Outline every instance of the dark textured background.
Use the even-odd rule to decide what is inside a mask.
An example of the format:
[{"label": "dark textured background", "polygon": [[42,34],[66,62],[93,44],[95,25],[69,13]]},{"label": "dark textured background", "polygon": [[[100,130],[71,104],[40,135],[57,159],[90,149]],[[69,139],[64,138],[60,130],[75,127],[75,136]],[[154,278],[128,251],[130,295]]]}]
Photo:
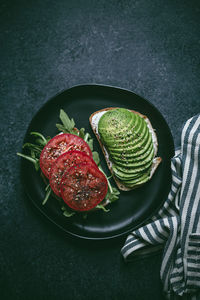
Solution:
[{"label": "dark textured background", "polygon": [[20,178],[20,160],[15,153],[21,150],[23,139],[29,122],[40,107],[52,96],[62,90],[81,83],[98,83],[114,85],[132,90],[152,102],[162,113],[170,126],[175,142],[175,147],[179,145],[180,133],[183,122],[190,117],[199,112],[200,102],[200,38],[200,1],[141,0],[73,1],[61,0],[54,1],[46,0],[12,1],[0,0],[0,79],[1,145],[0,248],[0,299],[7,299],[106,299],[163,300],[162,287],[159,277],[161,253],[126,265],[119,253],[125,239],[109,242],[92,243],[67,237],[47,221],[28,203]]}]

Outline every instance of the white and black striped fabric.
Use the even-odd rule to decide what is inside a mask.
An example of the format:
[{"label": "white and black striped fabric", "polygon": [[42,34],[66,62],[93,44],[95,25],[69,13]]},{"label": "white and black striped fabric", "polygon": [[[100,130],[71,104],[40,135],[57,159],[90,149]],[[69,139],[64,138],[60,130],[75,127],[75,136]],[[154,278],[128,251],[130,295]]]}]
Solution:
[{"label": "white and black striped fabric", "polygon": [[200,299],[200,113],[186,122],[183,127],[181,138],[181,149],[177,151],[171,161],[172,180],[172,184],[170,192],[161,210],[147,224],[131,233],[128,237],[121,251],[123,257],[127,260],[133,259],[137,255],[146,254],[156,250],[162,246],[163,247],[163,256],[160,274],[167,299],[184,299],[191,300]]}]

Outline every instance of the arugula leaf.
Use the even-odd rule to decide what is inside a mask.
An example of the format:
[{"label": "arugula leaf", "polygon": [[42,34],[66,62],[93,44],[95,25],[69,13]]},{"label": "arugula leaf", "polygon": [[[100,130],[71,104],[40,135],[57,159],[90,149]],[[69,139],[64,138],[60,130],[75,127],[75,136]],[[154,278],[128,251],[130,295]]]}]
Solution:
[{"label": "arugula leaf", "polygon": [[45,205],[49,198],[52,191],[49,183],[45,189],[46,193],[46,194],[44,199],[42,203],[42,205]]},{"label": "arugula leaf", "polygon": [[107,178],[108,186],[108,191],[105,198],[107,200],[110,202],[114,202],[114,201],[118,200],[120,192],[119,191],[117,188],[112,186],[109,180],[109,179],[105,173],[102,169],[100,165],[99,168],[106,177]]},{"label": "arugula leaf", "polygon": [[37,136],[41,139],[38,139],[36,140],[40,145],[45,146],[47,144],[48,140],[49,139],[47,139],[40,133],[36,132],[32,132],[29,134]]},{"label": "arugula leaf", "polygon": [[70,119],[63,109],[61,109],[60,112],[60,119],[62,122],[62,124],[56,124],[57,129],[65,133],[72,133],[77,135],[78,134],[75,129],[75,123],[72,117],[71,121]]},{"label": "arugula leaf", "polygon": [[[94,151],[92,152],[93,156],[93,159],[98,166],[99,166],[100,162],[100,160],[98,152]],[[101,168],[101,170],[102,170],[102,169]],[[105,173],[104,174],[105,176]]]},{"label": "arugula leaf", "polygon": [[46,138],[40,133],[38,132],[31,132],[30,134],[35,136],[38,137],[40,137],[35,140],[35,144],[31,143],[28,143],[28,142],[23,145],[23,149],[26,148],[28,148],[30,152],[30,155],[26,155],[21,153],[17,153],[17,155],[22,157],[30,161],[34,164],[36,171],[37,171],[40,169],[39,160],[40,155],[43,148],[48,142],[51,138],[50,137]]},{"label": "arugula leaf", "polygon": [[17,153],[17,155],[22,157],[26,159],[27,160],[28,160],[34,164],[36,171],[40,170],[39,169],[39,159],[35,158],[33,154],[32,155],[32,156],[21,154],[23,153]]},{"label": "arugula leaf", "polygon": [[79,131],[79,137],[82,137],[80,138],[84,139],[85,133],[85,128],[81,128]]},{"label": "arugula leaf", "polygon": [[89,146],[92,152],[93,150],[93,139],[89,139],[87,142],[87,143]]},{"label": "arugula leaf", "polygon": [[75,123],[73,119],[70,120],[68,116],[62,108],[60,111],[60,118],[62,122],[66,129],[70,130],[69,131],[73,129],[74,129]]},{"label": "arugula leaf", "polygon": [[83,138],[85,142],[88,142],[88,140],[90,137],[89,133],[86,133]]},{"label": "arugula leaf", "polygon": [[74,213],[76,212],[73,212],[69,210],[64,206],[61,207],[61,208],[63,211],[63,215],[66,217],[70,217],[76,214]]},{"label": "arugula leaf", "polygon": [[109,212],[111,210],[106,208],[101,204],[98,204],[96,207],[96,208],[101,209],[105,212]]},{"label": "arugula leaf", "polygon": [[111,203],[114,202],[119,199],[119,196],[120,192],[114,187],[112,187],[112,193],[109,189],[106,195],[105,199]]},{"label": "arugula leaf", "polygon": [[27,147],[34,151],[41,153],[42,148],[40,146],[30,143],[25,143],[23,146],[23,148],[26,148]]},{"label": "arugula leaf", "polygon": [[62,132],[65,133],[69,133],[67,132],[66,131],[66,130],[64,126],[60,124],[56,124],[57,129]]}]

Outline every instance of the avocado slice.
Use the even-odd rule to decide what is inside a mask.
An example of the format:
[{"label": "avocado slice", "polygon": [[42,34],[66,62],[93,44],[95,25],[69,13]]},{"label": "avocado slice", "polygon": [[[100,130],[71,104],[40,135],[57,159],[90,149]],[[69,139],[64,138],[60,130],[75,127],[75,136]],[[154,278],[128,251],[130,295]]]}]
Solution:
[{"label": "avocado slice", "polygon": [[[139,131],[135,132],[133,128],[131,132],[129,130],[129,135],[130,137],[125,136],[123,140],[121,139],[116,139],[111,141],[113,142],[106,145],[111,153],[116,153],[120,154],[124,152],[128,153],[141,151],[146,144],[152,141],[148,140],[152,138],[147,125],[145,121],[140,117],[143,121]],[[147,146],[144,150],[146,151]]]},{"label": "avocado slice", "polygon": [[124,182],[126,181],[123,182],[125,186],[129,187],[130,188],[134,187],[137,183],[137,185],[143,184],[149,180],[150,176],[150,172],[146,172],[148,173],[145,173],[141,176],[135,179],[128,181]]},{"label": "avocado slice", "polygon": [[111,154],[113,161],[120,162],[118,161],[125,162],[127,159],[130,162],[140,162],[141,164],[141,161],[146,159],[147,157],[154,156],[154,148],[152,143],[149,148],[141,154],[137,156],[136,156],[131,152],[132,153],[127,153],[126,151],[119,153],[111,153]]},{"label": "avocado slice", "polygon": [[131,142],[134,133],[133,132],[133,128],[135,128],[135,134],[140,130],[142,123],[141,118],[138,118],[138,115],[134,114],[133,115],[130,111],[127,115],[127,110],[123,109],[118,109],[110,111],[109,111],[104,114],[101,118],[98,125],[98,129],[101,139],[106,146],[109,147],[113,147],[113,145],[115,149],[120,147],[124,145],[123,144]]},{"label": "avocado slice", "polygon": [[133,156],[133,158],[125,158],[121,159],[113,157],[112,159],[113,165],[116,165],[116,167],[120,167],[125,170],[128,171],[133,168],[143,167],[144,166],[148,163],[150,162],[152,163],[154,156],[154,151],[153,147],[145,153],[145,157],[144,155],[139,157],[138,156],[136,160]]},{"label": "avocado slice", "polygon": [[147,134],[143,136],[143,140],[142,138],[139,140],[133,140],[132,143],[124,145],[124,147],[122,148],[113,148],[109,147],[109,152],[111,155],[112,156],[118,155],[123,153],[132,157],[136,157],[141,155],[145,153],[149,148],[152,144],[152,138],[149,132],[147,132]]},{"label": "avocado slice", "polygon": [[115,165],[112,166],[114,173],[118,178],[118,176],[119,174],[122,178],[124,174],[124,177],[128,178],[129,177],[125,175],[127,174],[131,177],[134,177],[134,175],[145,171],[147,169],[152,165],[152,160],[149,160],[151,161],[145,163],[144,165],[136,167],[132,167],[131,169],[131,167],[127,168],[123,167],[120,166],[115,164]]},{"label": "avocado slice", "polygon": [[[140,133],[136,133],[133,131],[130,132],[126,135],[125,135],[123,139],[114,140],[111,146],[109,147],[111,152],[112,151],[118,153],[126,149],[126,150],[131,149],[134,151],[134,149],[137,150],[139,144],[139,146],[142,146],[146,143],[145,140],[148,139],[149,135],[149,132],[147,128],[143,128],[141,132]],[[119,146],[118,147],[117,149],[115,145]]]},{"label": "avocado slice", "polygon": [[150,168],[147,169],[143,172],[138,173],[131,177],[130,176],[128,173],[125,175],[123,173],[121,177],[120,175],[122,174],[118,173],[117,175],[115,175],[119,180],[123,182],[124,185],[129,186],[134,185],[139,182],[144,180],[145,179],[150,176]]}]

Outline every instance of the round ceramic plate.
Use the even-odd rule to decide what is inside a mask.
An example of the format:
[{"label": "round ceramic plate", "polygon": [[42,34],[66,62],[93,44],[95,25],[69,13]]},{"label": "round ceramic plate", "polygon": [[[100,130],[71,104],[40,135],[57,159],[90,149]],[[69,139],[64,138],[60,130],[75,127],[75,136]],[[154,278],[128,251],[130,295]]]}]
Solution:
[{"label": "round ceramic plate", "polygon": [[110,211],[106,213],[102,211],[91,212],[86,219],[79,215],[70,218],[64,217],[58,203],[53,197],[49,199],[45,206],[41,205],[45,195],[45,186],[39,172],[36,172],[32,164],[27,161],[22,159],[22,176],[25,189],[30,199],[41,212],[51,221],[66,232],[75,236],[87,239],[106,239],[118,237],[127,234],[138,227],[153,214],[162,205],[168,194],[171,182],[170,160],[174,153],[174,148],[173,139],[168,126],[165,120],[159,111],[148,101],[130,91],[114,87],[99,85],[83,85],[73,87],[57,95],[48,101],[37,113],[32,120],[27,131],[24,142],[30,141],[30,131],[36,131],[40,132],[45,136],[50,136],[52,137],[58,133],[55,123],[59,123],[59,113],[61,108],[65,110],[69,116],[75,120],[76,126],[79,129],[83,127],[94,137],[94,149],[99,152],[102,166],[107,174],[109,174],[103,155],[96,139],[90,127],[89,120],[89,116],[94,112],[103,108],[110,107],[122,107],[134,110],[148,116],[157,135],[159,147],[158,148],[158,156],[162,157],[162,161],[151,180],[139,188],[128,192],[121,191],[119,200],[109,205]]}]

